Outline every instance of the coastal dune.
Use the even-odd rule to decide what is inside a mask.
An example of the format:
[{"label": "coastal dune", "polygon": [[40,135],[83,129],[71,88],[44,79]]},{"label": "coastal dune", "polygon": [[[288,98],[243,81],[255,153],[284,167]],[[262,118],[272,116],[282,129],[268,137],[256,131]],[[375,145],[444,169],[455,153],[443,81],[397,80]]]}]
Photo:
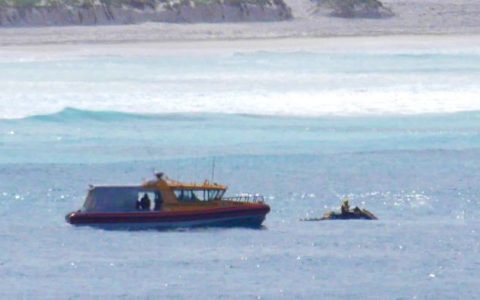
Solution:
[{"label": "coastal dune", "polygon": [[[411,0],[382,0],[382,8],[392,12],[391,16],[379,18],[370,18],[360,17],[346,18],[334,16],[334,10],[309,0],[284,0],[285,8],[280,8],[280,4],[267,7],[249,6],[248,14],[245,9],[240,14],[240,7],[225,9],[226,5],[201,6],[179,8],[184,14],[176,15],[176,22],[170,14],[172,22],[159,22],[160,12],[147,7],[141,14],[137,8],[130,8],[121,12],[114,10],[107,11],[100,7],[95,8],[98,13],[94,17],[92,12],[85,11],[81,24],[77,18],[70,22],[64,21],[53,12],[49,18],[33,16],[31,23],[24,23],[20,18],[6,24],[5,8],[0,9],[0,46],[13,45],[24,45],[78,43],[125,43],[214,40],[251,39],[263,39],[300,37],[307,38],[347,36],[410,35],[476,35],[480,34],[480,3],[475,0],[431,0],[427,1]],[[117,26],[78,26],[76,25],[94,24],[120,24]],[[74,26],[47,26],[49,25],[70,24]],[[278,22],[260,22],[271,21],[276,18],[284,21]],[[115,19],[106,19],[114,15]],[[165,11],[164,17],[169,16]],[[280,18],[280,11],[284,12]],[[221,17],[219,11],[224,13]]]},{"label": "coastal dune", "polygon": [[[289,20],[295,17],[322,15],[344,18],[382,18],[394,16],[393,12],[378,0],[285,0],[236,0],[94,0],[70,0],[54,1],[32,0],[0,0],[0,26],[8,27],[29,26],[99,25],[124,24],[136,24],[148,22],[189,23],[250,22],[281,21]],[[295,16],[291,13],[294,6]]]},{"label": "coastal dune", "polygon": [[288,19],[292,17],[290,10],[282,0],[250,1],[223,0],[217,1],[196,1],[190,0],[177,2],[167,1],[154,1],[147,3],[118,3],[106,2],[84,3],[80,5],[61,3],[54,5],[38,5],[20,6],[10,5],[0,6],[0,26],[14,27],[18,26],[87,25],[134,24],[149,22],[195,23],[204,22],[238,22],[261,21],[279,21]]}]

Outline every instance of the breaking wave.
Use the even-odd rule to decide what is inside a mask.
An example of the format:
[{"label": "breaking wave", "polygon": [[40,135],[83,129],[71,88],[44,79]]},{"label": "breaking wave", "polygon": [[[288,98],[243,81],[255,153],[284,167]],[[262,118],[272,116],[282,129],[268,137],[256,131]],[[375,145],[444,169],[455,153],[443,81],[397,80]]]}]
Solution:
[{"label": "breaking wave", "polygon": [[[17,120],[65,123],[71,123],[87,121],[111,122],[128,121],[154,121],[158,120],[165,121],[202,121],[210,119],[215,119],[221,122],[233,119],[244,118],[255,118],[267,119],[271,118],[288,119],[309,119],[313,118],[318,119],[347,118],[355,123],[355,119],[371,118],[379,120],[388,120],[393,116],[387,115],[363,115],[353,116],[331,115],[309,116],[299,116],[265,115],[242,113],[139,113],[131,113],[116,111],[99,111],[78,109],[69,107],[60,111],[49,114],[42,114],[25,117]],[[418,117],[431,122],[438,122],[460,120],[480,120],[480,110],[468,111],[454,113],[432,114],[426,114],[418,115]],[[406,114],[402,116],[395,116],[394,119],[401,124],[408,127],[409,120],[418,119],[416,115]],[[351,125],[345,124],[346,128]]]},{"label": "breaking wave", "polygon": [[157,96],[141,100],[141,105],[132,107],[139,95],[132,94],[130,98],[119,96],[117,103],[86,103],[82,103],[81,107],[65,105],[59,107],[58,103],[34,106],[30,109],[27,104],[23,105],[21,110],[7,107],[0,109],[0,119],[15,119],[35,116],[40,119],[47,117],[53,120],[57,118],[61,119],[90,118],[115,119],[119,117],[144,118],[151,114],[237,114],[265,116],[321,117],[326,116],[366,116],[440,114],[474,111],[480,111],[480,103],[477,91],[427,91],[419,93],[358,91],[354,93],[350,92],[331,92],[275,93],[259,95],[249,95],[245,93],[231,94],[228,100],[222,100],[223,96],[217,95],[210,99],[201,96],[197,98],[193,95],[185,95],[184,99],[172,102],[168,100],[175,96]]},{"label": "breaking wave", "polygon": [[153,114],[242,114],[264,116],[298,116],[307,117],[330,116],[356,116],[407,115],[439,113],[450,113],[480,110],[479,92],[480,70],[477,65],[479,54],[464,55],[460,54],[441,55],[430,53],[420,55],[402,54],[375,54],[281,53],[257,53],[217,57],[201,56],[190,57],[137,59],[100,57],[66,61],[51,61],[39,63],[3,63],[0,79],[0,119],[15,119],[46,114],[50,118],[99,118],[104,119]]}]

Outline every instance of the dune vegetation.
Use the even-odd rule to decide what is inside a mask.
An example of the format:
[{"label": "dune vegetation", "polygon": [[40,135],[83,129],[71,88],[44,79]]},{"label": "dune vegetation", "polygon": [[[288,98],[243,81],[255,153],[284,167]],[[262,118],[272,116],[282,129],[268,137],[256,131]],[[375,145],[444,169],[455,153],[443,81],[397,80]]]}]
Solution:
[{"label": "dune vegetation", "polygon": [[[294,17],[288,4],[290,0],[0,0],[0,26],[37,26],[70,25],[128,24],[133,24],[147,22],[163,22],[186,23],[211,22],[247,22],[288,20]],[[386,7],[378,0],[304,0],[311,4],[312,1],[318,5],[317,13],[322,15],[345,18],[381,18],[394,16],[392,11]]]},{"label": "dune vegetation", "polygon": [[393,12],[388,8],[383,5],[379,0],[318,0],[319,5],[332,9],[331,14],[332,16],[346,18],[376,18],[389,17],[393,16]]},{"label": "dune vegetation", "polygon": [[146,22],[163,22],[186,23],[211,22],[239,22],[280,21],[292,18],[291,11],[283,0],[0,0],[0,26],[31,26],[76,25],[127,24],[134,24]]},{"label": "dune vegetation", "polygon": [[160,5],[172,6],[190,3],[191,4],[211,4],[213,3],[234,5],[247,4],[266,6],[275,4],[280,1],[274,0],[0,0],[0,7],[23,8],[31,8],[50,7],[52,8],[60,6],[66,6],[86,8],[92,7],[96,5],[117,6],[126,6],[135,7],[141,9],[148,7],[153,9]]}]

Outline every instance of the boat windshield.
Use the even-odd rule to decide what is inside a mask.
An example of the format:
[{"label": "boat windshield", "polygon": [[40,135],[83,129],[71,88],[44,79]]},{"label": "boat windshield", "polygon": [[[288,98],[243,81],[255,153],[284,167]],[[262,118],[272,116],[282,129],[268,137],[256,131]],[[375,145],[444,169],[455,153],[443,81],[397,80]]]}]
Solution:
[{"label": "boat windshield", "polygon": [[225,190],[207,190],[203,189],[195,190],[175,189],[174,192],[177,199],[181,202],[195,202],[202,201],[200,202],[219,200],[221,199],[225,192]]},{"label": "boat windshield", "polygon": [[82,210],[89,212],[120,212],[143,211],[157,211],[162,210],[163,204],[163,198],[161,193],[157,191],[135,187],[113,187],[105,186],[103,187],[94,187],[89,191]]}]

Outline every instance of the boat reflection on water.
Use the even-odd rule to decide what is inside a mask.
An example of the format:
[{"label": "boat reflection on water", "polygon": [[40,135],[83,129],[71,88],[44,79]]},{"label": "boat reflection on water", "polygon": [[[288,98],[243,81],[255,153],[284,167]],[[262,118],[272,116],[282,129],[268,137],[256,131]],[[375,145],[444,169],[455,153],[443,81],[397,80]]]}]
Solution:
[{"label": "boat reflection on water", "polygon": [[156,173],[156,179],[137,186],[91,186],[82,209],[66,214],[66,221],[73,225],[86,225],[110,229],[127,229],[131,230],[203,227],[241,227],[260,228],[270,208],[263,200],[262,196],[223,197],[228,186],[206,181],[200,184],[192,183],[183,183],[166,178],[162,173]]}]

